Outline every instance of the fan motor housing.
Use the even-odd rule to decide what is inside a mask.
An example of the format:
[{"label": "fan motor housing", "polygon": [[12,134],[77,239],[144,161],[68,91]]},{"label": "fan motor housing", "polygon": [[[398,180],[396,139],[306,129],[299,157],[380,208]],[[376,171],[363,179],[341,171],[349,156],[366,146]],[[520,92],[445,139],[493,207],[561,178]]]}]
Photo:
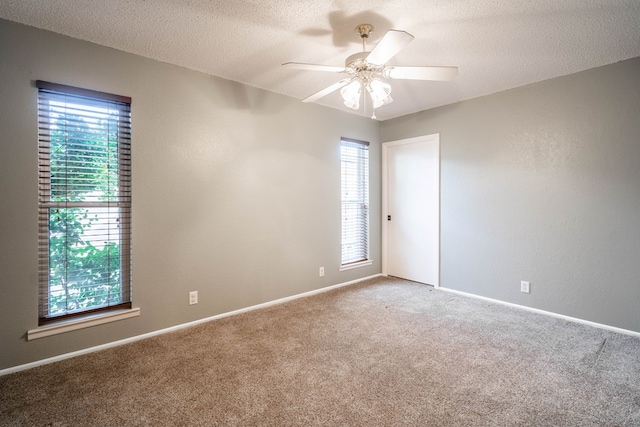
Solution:
[{"label": "fan motor housing", "polygon": [[361,64],[365,65],[366,61],[365,60],[369,54],[371,52],[362,51],[364,52],[359,52],[349,56],[345,61],[345,66],[348,68],[358,68]]}]

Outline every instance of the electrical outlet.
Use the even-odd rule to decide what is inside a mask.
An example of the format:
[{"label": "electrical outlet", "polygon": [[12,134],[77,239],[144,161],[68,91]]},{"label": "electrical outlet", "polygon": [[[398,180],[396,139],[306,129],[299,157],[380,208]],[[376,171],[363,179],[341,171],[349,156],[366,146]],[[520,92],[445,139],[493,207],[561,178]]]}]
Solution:
[{"label": "electrical outlet", "polygon": [[189,292],[189,305],[193,305],[198,303],[198,291],[193,291]]},{"label": "electrical outlet", "polygon": [[521,292],[526,293],[530,293],[530,283],[527,281],[521,281]]},{"label": "electrical outlet", "polygon": [[323,277],[325,273],[324,271],[324,267],[319,267],[319,277]]}]

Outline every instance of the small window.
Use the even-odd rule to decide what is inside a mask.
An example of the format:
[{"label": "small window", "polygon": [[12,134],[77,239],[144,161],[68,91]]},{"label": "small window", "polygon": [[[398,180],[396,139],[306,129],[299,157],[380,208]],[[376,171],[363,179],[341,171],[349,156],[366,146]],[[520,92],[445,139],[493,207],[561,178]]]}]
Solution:
[{"label": "small window", "polygon": [[45,82],[37,80],[38,95],[39,171],[39,325],[65,318],[97,312],[131,307],[131,187],[130,131],[131,127],[130,98]]},{"label": "small window", "polygon": [[341,189],[342,211],[342,258],[341,263],[343,267],[360,263],[369,260],[369,143],[365,142],[342,138],[341,143]]}]

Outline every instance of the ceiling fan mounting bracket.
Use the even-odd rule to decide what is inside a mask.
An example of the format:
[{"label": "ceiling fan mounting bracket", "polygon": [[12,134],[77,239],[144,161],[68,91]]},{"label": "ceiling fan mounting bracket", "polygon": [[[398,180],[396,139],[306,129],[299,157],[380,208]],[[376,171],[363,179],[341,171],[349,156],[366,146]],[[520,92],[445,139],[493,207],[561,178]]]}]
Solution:
[{"label": "ceiling fan mounting bracket", "polygon": [[355,28],[355,32],[363,39],[368,38],[370,33],[373,31],[374,27],[370,24],[360,24]]}]

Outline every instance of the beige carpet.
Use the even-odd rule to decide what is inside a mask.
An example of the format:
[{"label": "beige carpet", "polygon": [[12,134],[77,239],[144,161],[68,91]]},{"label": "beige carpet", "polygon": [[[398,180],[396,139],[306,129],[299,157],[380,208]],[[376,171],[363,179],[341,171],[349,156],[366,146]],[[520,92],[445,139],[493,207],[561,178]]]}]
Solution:
[{"label": "beige carpet", "polygon": [[380,278],[322,294],[219,320],[119,347],[0,377],[0,426],[190,426],[233,425],[305,426],[309,425],[348,426],[640,426],[640,339],[439,291],[420,284],[392,279]]}]

